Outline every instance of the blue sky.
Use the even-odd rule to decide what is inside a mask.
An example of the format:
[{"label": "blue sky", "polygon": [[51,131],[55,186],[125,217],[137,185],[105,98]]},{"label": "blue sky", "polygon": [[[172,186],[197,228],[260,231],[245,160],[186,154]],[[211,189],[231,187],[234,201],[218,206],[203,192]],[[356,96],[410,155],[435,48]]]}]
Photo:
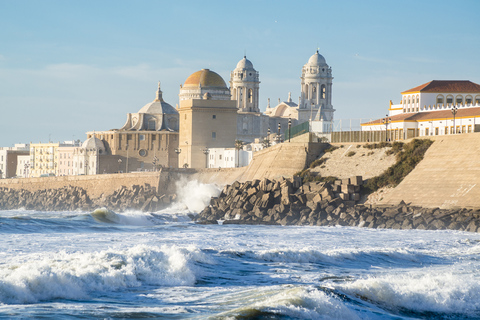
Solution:
[{"label": "blue sky", "polygon": [[317,48],[333,69],[333,103],[336,119],[366,119],[380,117],[387,112],[389,99],[398,104],[401,92],[432,80],[470,80],[480,84],[480,24],[478,20],[480,1],[321,1],[126,1],[21,1],[0,0],[0,146],[9,147],[16,143],[59,141],[75,139],[85,140],[87,131],[120,128],[126,120],[126,113],[135,112],[154,99],[158,80],[162,83],[164,99],[174,107],[178,102],[179,87],[191,73],[206,67],[218,73],[228,82],[230,73],[245,53],[260,75],[260,108],[264,111],[269,97],[274,106],[279,98],[286,100],[290,91],[294,101],[299,102],[301,68]]}]

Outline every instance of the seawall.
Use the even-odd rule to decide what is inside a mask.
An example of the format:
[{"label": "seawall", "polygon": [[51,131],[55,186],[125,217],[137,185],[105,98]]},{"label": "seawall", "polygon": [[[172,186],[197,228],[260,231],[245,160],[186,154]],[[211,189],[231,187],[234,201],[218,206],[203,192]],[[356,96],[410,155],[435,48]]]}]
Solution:
[{"label": "seawall", "polygon": [[402,201],[412,205],[432,208],[437,207],[446,209],[455,208],[480,208],[480,133],[472,133],[442,136],[429,136],[434,142],[426,152],[424,158],[406,178],[392,191],[376,204],[386,206],[395,205]]}]

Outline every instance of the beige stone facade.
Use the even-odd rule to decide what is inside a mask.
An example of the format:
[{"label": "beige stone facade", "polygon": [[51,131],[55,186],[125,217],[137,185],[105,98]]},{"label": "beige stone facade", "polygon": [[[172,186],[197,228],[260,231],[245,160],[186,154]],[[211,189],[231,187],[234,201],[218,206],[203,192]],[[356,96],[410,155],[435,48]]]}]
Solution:
[{"label": "beige stone facade", "polygon": [[235,146],[237,115],[236,101],[232,100],[208,100],[193,99],[191,100],[181,100],[179,109],[180,119],[179,146],[179,167],[202,168],[206,168],[207,164],[208,148],[226,148]]}]

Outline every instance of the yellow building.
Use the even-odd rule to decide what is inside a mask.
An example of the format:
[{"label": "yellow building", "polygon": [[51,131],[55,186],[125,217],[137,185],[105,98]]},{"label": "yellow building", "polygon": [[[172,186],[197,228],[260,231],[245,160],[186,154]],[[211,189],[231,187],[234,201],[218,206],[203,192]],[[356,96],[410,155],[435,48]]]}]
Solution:
[{"label": "yellow building", "polygon": [[231,99],[230,92],[221,76],[214,72],[207,69],[202,69],[189,76],[183,85],[180,90],[180,106],[178,110],[180,119],[179,140],[179,147],[177,151],[179,155],[178,162],[178,167],[201,168],[206,168],[209,148],[227,148],[235,146],[237,119],[237,110],[236,101]]},{"label": "yellow building", "polygon": [[46,143],[38,143],[30,143],[30,177],[36,177],[52,175],[56,175],[57,171],[58,162],[58,148],[61,144],[59,142],[55,143],[50,142]]}]

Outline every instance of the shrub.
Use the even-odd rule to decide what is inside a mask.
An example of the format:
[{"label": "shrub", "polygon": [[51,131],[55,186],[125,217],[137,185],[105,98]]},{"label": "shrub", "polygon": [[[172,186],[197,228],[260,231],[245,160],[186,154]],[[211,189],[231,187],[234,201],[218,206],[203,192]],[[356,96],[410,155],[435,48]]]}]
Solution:
[{"label": "shrub", "polygon": [[351,151],[347,153],[346,155],[347,157],[351,157],[356,154],[355,153],[354,151],[353,151]]},{"label": "shrub", "polygon": [[[381,175],[367,180],[365,184],[362,187],[362,193],[368,194],[377,190],[382,187],[389,186],[396,186],[402,181],[404,177],[408,175],[423,158],[426,151],[434,141],[423,139],[415,139],[407,144],[402,144],[403,150],[396,153],[396,163],[389,168]],[[400,150],[397,146],[395,150]]]},{"label": "shrub", "polygon": [[324,163],[325,163],[328,158],[319,158],[321,159],[317,159],[310,164],[310,168],[312,169],[323,164]]},{"label": "shrub", "polygon": [[322,151],[325,153],[333,152],[335,150],[339,148],[336,146],[330,146],[330,147]]},{"label": "shrub", "polygon": [[326,177],[323,177],[319,174],[315,174],[310,171],[310,169],[306,169],[304,170],[296,173],[295,176],[298,176],[302,178],[302,182],[304,183],[314,181],[326,182],[333,183],[336,179],[337,181],[337,177],[330,176]]},{"label": "shrub", "polygon": [[388,142],[384,141],[384,142],[369,144],[368,143],[362,146],[365,148],[370,149],[378,149],[387,147],[391,147],[392,146],[390,142]]}]

